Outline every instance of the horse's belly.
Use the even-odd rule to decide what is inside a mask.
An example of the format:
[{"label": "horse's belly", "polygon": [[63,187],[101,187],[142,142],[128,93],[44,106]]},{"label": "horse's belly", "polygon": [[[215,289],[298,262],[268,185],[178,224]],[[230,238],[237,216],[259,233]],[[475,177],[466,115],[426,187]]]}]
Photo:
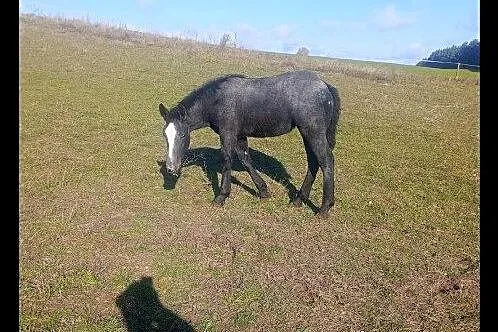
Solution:
[{"label": "horse's belly", "polygon": [[285,134],[289,132],[294,128],[291,122],[281,121],[283,122],[268,122],[252,123],[252,125],[248,127],[245,136],[254,137],[266,137],[279,136]]}]

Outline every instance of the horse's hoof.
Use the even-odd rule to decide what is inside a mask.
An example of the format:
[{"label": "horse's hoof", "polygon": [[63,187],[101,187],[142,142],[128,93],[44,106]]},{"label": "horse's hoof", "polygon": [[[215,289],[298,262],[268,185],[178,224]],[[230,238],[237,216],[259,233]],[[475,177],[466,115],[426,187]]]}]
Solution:
[{"label": "horse's hoof", "polygon": [[225,201],[225,197],[221,196],[217,196],[212,202],[213,205],[218,206],[223,206]]},{"label": "horse's hoof", "polygon": [[328,211],[319,211],[317,214],[318,217],[322,219],[327,219],[331,216],[330,215]]},{"label": "horse's hoof", "polygon": [[302,205],[302,199],[300,197],[296,197],[292,202],[293,205],[297,207],[301,207]]},{"label": "horse's hoof", "polygon": [[266,199],[270,197],[271,197],[271,195],[269,191],[268,190],[266,191],[260,192],[260,198],[262,199]]}]

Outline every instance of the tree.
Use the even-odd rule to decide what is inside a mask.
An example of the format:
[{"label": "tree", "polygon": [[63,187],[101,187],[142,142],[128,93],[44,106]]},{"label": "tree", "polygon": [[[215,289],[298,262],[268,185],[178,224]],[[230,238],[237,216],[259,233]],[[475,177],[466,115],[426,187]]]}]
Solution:
[{"label": "tree", "polygon": [[303,47],[299,48],[296,54],[302,56],[307,56],[309,55],[309,51],[306,47]]},{"label": "tree", "polygon": [[[479,70],[475,66],[479,66],[480,60],[480,42],[476,39],[469,42],[465,42],[459,46],[453,46],[446,48],[437,50],[431,53],[429,57],[417,63],[417,66],[433,67],[440,68],[456,68],[458,63],[472,65],[467,68],[471,70]],[[425,60],[447,62],[451,62],[455,64],[439,63],[434,63],[423,61]]]},{"label": "tree", "polygon": [[231,37],[228,33],[224,33],[221,39],[220,40],[220,44],[218,44],[222,47],[226,47],[229,42],[231,38]]}]

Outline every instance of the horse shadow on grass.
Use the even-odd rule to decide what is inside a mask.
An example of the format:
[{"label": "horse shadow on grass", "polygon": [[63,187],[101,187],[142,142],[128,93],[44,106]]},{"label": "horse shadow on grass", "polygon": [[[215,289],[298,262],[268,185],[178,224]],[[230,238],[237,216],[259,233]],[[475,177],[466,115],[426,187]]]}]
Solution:
[{"label": "horse shadow on grass", "polygon": [[[201,168],[211,184],[215,198],[220,192],[220,186],[218,174],[221,174],[222,166],[222,160],[221,149],[217,149],[208,147],[189,149],[186,158],[187,161],[183,167],[197,166]],[[250,154],[253,166],[257,171],[266,175],[273,180],[281,184],[287,190],[287,194],[290,202],[296,197],[297,189],[291,182],[291,177],[288,173],[283,165],[278,160],[259,151],[250,148]],[[164,181],[163,187],[168,190],[174,189],[178,180],[178,177],[167,172],[164,161],[157,161]],[[231,182],[245,190],[255,197],[260,197],[257,190],[241,182],[232,175]],[[232,171],[246,171],[246,169],[235,156],[232,166]],[[302,202],[309,207],[313,212],[317,213],[320,209],[308,199]]]},{"label": "horse shadow on grass", "polygon": [[116,298],[115,302],[121,313],[125,321],[128,332],[164,331],[177,332],[193,332],[195,331],[191,324],[172,311],[164,307],[160,301],[158,295],[153,286],[152,277],[144,277],[139,280],[132,283]]}]

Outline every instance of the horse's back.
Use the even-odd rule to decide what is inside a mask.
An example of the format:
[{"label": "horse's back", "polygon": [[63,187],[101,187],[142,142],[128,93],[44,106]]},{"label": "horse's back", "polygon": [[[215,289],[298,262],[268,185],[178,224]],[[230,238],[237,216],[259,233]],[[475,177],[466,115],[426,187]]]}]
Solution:
[{"label": "horse's back", "polygon": [[274,76],[259,78],[253,78],[235,77],[226,82],[223,88],[223,103],[224,121],[232,126],[238,123],[240,135],[252,137],[265,137],[281,135],[287,133],[304,122],[316,122],[325,121],[329,117],[325,112],[323,105],[332,98],[326,84],[315,73],[308,71],[295,71]]},{"label": "horse's back", "polygon": [[261,112],[266,110],[276,114],[274,116],[286,115],[288,112],[305,108],[313,108],[322,103],[331,99],[332,97],[326,83],[314,72],[304,70],[300,71],[289,72],[274,76],[258,78],[235,77],[231,79],[226,87],[228,99],[232,99],[231,103],[246,111],[253,112]]}]

